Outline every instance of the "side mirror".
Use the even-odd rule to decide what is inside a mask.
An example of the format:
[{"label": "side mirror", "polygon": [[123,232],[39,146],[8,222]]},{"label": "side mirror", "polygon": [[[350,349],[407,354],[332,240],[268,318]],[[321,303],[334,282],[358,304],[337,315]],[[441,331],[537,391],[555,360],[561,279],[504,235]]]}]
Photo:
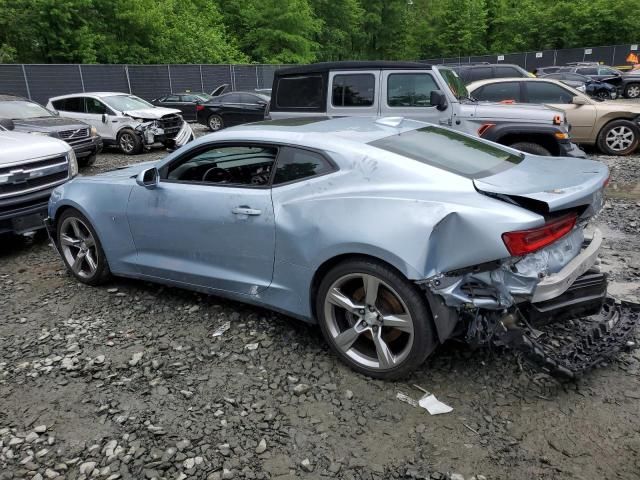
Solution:
[{"label": "side mirror", "polygon": [[153,189],[157,186],[159,179],[159,173],[157,167],[154,167],[141,171],[136,178],[136,183],[139,185],[149,189]]},{"label": "side mirror", "polygon": [[12,119],[6,118],[0,118],[0,129],[9,130],[9,131],[14,130],[15,126],[15,125]]},{"label": "side mirror", "polygon": [[103,123],[107,123],[107,117],[106,113],[103,113],[101,118],[102,122]]},{"label": "side mirror", "polygon": [[582,105],[586,105],[590,103],[583,97],[581,96],[574,96],[572,99],[571,103],[578,106]]},{"label": "side mirror", "polygon": [[430,94],[430,102],[431,106],[436,106],[437,110],[442,111],[446,110],[448,104],[446,98],[445,94],[440,90],[433,90]]}]

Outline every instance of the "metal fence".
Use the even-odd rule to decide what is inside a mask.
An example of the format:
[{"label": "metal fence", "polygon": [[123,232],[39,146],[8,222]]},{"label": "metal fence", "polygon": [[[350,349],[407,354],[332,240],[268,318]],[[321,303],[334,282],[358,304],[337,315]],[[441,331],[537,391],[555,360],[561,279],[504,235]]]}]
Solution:
[{"label": "metal fence", "polygon": [[638,50],[639,44],[625,44],[619,45],[536,51],[518,53],[475,56],[445,57],[434,58],[422,60],[427,63],[438,64],[461,64],[479,62],[516,64],[532,72],[537,68],[558,65],[564,65],[570,62],[597,62],[612,66],[624,66],[628,65],[626,60],[630,53],[640,55]]},{"label": "metal fence", "polygon": [[210,92],[222,84],[229,84],[232,90],[252,90],[260,88],[271,88],[274,72],[281,65],[222,65],[218,64],[124,65],[85,64],[0,64],[0,93],[10,93],[24,96],[45,104],[49,98],[59,95],[81,92],[102,91],[129,92],[149,100],[168,93],[188,90]]}]

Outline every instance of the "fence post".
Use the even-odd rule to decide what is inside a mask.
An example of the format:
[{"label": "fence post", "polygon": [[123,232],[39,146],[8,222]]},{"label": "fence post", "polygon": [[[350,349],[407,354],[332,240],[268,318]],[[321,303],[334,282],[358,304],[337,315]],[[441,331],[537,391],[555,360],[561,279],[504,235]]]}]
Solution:
[{"label": "fence post", "polygon": [[230,64],[229,66],[231,82],[231,87],[232,91],[235,91],[235,72],[234,65]]},{"label": "fence post", "polygon": [[258,89],[260,88],[258,74],[258,65],[255,66],[256,80],[256,89]]},{"label": "fence post", "polygon": [[167,64],[168,77],[169,83],[169,87],[170,93],[173,93],[172,82],[171,75],[170,64]]},{"label": "fence post", "polygon": [[82,71],[81,64],[78,64],[78,68],[83,92],[86,92],[85,85],[84,83]]},{"label": "fence post", "polygon": [[614,45],[613,48],[612,56],[612,60],[610,64],[611,66],[615,66],[615,61],[616,45]]},{"label": "fence post", "polygon": [[31,100],[31,95],[28,80],[25,67],[24,64],[21,64],[22,70],[23,75],[27,92],[27,95],[30,100]]},{"label": "fence post", "polygon": [[206,91],[204,89],[203,77],[202,70],[202,64],[199,64],[199,69],[201,85],[201,92],[202,92]]},{"label": "fence post", "polygon": [[557,50],[554,50],[554,59],[553,66],[556,66],[557,65],[556,61],[557,63]]},{"label": "fence post", "polygon": [[132,94],[132,92],[130,80],[128,68],[128,64],[124,66],[128,86],[129,90],[129,93]]}]

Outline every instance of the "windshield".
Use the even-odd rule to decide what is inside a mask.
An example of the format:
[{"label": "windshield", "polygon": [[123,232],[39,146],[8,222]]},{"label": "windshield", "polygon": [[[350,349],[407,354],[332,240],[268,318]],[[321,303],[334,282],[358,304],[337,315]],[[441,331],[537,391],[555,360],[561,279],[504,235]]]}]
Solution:
[{"label": "windshield", "polygon": [[454,71],[447,68],[439,68],[438,70],[441,74],[452,92],[459,100],[464,99],[472,99],[466,87],[461,79],[458,74]]},{"label": "windshield", "polygon": [[38,104],[33,102],[19,100],[17,101],[4,101],[0,102],[0,117],[14,120],[41,117],[50,117],[54,115],[51,112]]},{"label": "windshield", "polygon": [[486,142],[447,129],[430,126],[372,141],[370,145],[468,178],[474,179],[489,176],[511,168],[522,161],[523,157],[517,155]]},{"label": "windshield", "polygon": [[105,103],[112,108],[117,111],[125,112],[131,110],[136,110],[150,108],[155,108],[153,105],[138,97],[131,95],[115,95],[101,98]]}]

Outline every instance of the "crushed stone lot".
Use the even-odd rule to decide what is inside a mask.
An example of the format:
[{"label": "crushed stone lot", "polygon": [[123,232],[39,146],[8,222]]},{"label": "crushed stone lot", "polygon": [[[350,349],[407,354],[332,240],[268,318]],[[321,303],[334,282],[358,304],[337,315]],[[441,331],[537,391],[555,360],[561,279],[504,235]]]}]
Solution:
[{"label": "crushed stone lot", "polygon": [[[67,274],[43,233],[32,239],[0,238],[0,479],[319,479],[328,478],[351,479],[639,479],[640,475],[640,349],[630,349],[576,382],[559,382],[528,367],[516,354],[498,349],[477,349],[458,344],[443,345],[412,377],[398,383],[372,380],[348,369],[328,350],[318,328],[269,311],[214,297],[143,282],[119,279],[97,289],[79,284]],[[611,275],[610,291],[622,299],[640,302],[640,153],[623,159],[592,154],[612,169],[606,205],[597,221],[606,238],[601,267]],[[161,158],[167,153],[160,149],[132,158],[109,150],[100,155],[95,165],[80,172],[89,175],[131,163]],[[395,398],[399,391],[417,400],[422,394],[417,384],[454,409],[451,413],[435,416]]]}]

